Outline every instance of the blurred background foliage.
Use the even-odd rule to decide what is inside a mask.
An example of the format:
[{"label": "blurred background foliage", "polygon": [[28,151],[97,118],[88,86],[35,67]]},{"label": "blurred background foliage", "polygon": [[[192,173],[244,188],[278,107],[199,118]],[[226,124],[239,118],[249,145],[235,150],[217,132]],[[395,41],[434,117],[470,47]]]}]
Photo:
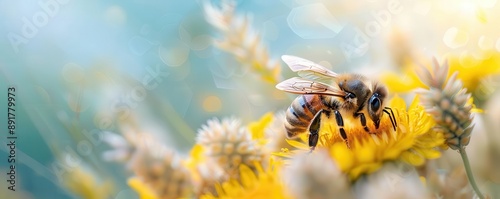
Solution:
[{"label": "blurred background foliage", "polygon": [[[384,79],[391,91],[405,92],[415,88],[418,83],[412,82],[414,66],[421,64],[426,65],[433,55],[442,60],[448,58],[464,76],[465,83],[472,91],[479,107],[487,111],[490,96],[497,94],[500,51],[499,6],[496,0],[474,1],[470,0],[450,1],[369,0],[354,2],[345,0],[333,1],[320,0],[236,1],[234,10],[225,17],[234,21],[236,32],[216,26],[221,19],[204,12],[204,3],[213,3],[218,9],[220,1],[77,1],[47,0],[15,2],[0,0],[0,73],[1,85],[0,102],[4,110],[6,106],[6,88],[14,85],[17,89],[17,122],[18,193],[8,192],[2,179],[0,193],[12,198],[69,198],[80,192],[87,193],[81,187],[72,185],[74,178],[83,180],[89,190],[107,189],[87,198],[113,197],[122,198],[133,197],[135,193],[126,185],[126,174],[120,165],[104,162],[100,154],[109,147],[101,141],[102,131],[118,132],[123,131],[150,132],[169,147],[185,155],[193,145],[197,129],[209,119],[215,117],[236,116],[246,123],[255,120],[268,111],[284,110],[294,97],[275,90],[275,83],[294,74],[278,58],[284,54],[297,55],[319,63],[338,72],[357,72],[374,77],[394,77]],[[235,47],[223,43],[232,33],[236,34]],[[70,169],[62,163],[70,160],[81,167]],[[0,160],[1,175],[7,168],[6,160]],[[3,144],[0,157],[6,157],[7,152]],[[238,51],[238,37],[245,52]],[[489,118],[494,122],[500,119],[498,114]],[[32,29],[29,35],[23,32],[29,25]],[[0,121],[6,121],[6,114],[0,114]],[[477,149],[488,150],[498,153],[496,149]],[[471,147],[475,146],[473,137]],[[86,178],[77,176],[95,176]]]}]

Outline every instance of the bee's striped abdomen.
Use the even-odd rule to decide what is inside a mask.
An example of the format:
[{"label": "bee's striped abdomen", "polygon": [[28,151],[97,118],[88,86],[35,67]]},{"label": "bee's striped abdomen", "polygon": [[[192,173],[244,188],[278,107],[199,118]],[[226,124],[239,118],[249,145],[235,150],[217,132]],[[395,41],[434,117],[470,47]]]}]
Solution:
[{"label": "bee's striped abdomen", "polygon": [[319,110],[323,109],[326,107],[323,103],[319,95],[301,95],[296,98],[288,109],[286,113],[286,117],[285,126],[287,132],[287,136],[290,138],[295,137],[299,134],[305,132],[309,125],[311,121]]}]

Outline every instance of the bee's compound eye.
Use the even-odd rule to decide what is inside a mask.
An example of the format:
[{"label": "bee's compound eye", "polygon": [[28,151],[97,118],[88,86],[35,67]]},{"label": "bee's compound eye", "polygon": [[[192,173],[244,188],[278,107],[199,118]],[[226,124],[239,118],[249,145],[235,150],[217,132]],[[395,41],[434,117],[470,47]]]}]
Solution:
[{"label": "bee's compound eye", "polygon": [[381,105],[380,99],[376,96],[372,96],[370,100],[370,105],[372,110],[374,111],[378,111]]}]

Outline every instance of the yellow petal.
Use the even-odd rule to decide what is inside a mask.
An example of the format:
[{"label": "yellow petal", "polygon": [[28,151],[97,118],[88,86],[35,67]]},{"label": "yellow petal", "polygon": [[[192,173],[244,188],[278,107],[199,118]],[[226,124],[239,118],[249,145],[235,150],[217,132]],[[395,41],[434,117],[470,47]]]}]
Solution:
[{"label": "yellow petal", "polygon": [[133,178],[129,178],[127,182],[130,187],[135,190],[138,194],[140,199],[158,199],[158,198],[152,189],[145,184],[139,179],[136,177],[131,177]]},{"label": "yellow petal", "polygon": [[391,92],[398,93],[408,92],[419,87],[420,84],[418,80],[417,81],[412,77],[407,75],[403,75],[392,73],[388,73],[383,75],[381,79]]},{"label": "yellow petal", "polygon": [[273,118],[273,113],[271,112],[267,112],[269,113],[264,114],[258,121],[250,123],[248,126],[248,128],[252,135],[252,138],[255,140],[260,139],[264,139],[265,137],[265,133],[264,131],[267,126],[272,122]]},{"label": "yellow petal", "polygon": [[396,94],[390,101],[389,104],[391,108],[407,109],[406,108],[406,104],[404,100]]},{"label": "yellow petal", "polygon": [[347,148],[344,143],[338,143],[340,144],[336,144],[331,147],[330,153],[334,159],[335,159],[337,164],[342,171],[345,171],[351,168],[354,164],[353,154],[352,151]]},{"label": "yellow petal", "polygon": [[401,158],[408,163],[413,165],[415,166],[419,166],[424,164],[425,163],[425,159],[419,154],[412,152],[408,151],[401,153]]},{"label": "yellow petal", "polygon": [[296,141],[297,140],[286,139],[286,142],[292,146],[296,148],[303,149],[309,149],[309,146],[302,142]]},{"label": "yellow petal", "polygon": [[382,166],[382,162],[375,162],[371,163],[361,164],[354,168],[353,168],[349,174],[350,178],[352,179],[356,179],[361,175],[367,173],[371,173],[377,170]]},{"label": "yellow petal", "polygon": [[[415,96],[409,108],[407,109],[412,110],[417,109],[418,106],[422,106],[420,104],[420,99],[418,95],[416,96]],[[421,112],[420,110],[419,112]]]},{"label": "yellow petal", "polygon": [[251,169],[247,166],[242,164],[240,167],[241,184],[245,187],[250,187],[255,185],[253,184],[257,181],[257,177]]},{"label": "yellow petal", "polygon": [[479,8],[476,11],[476,15],[478,20],[482,23],[486,23],[487,22],[487,18],[486,13],[484,10],[485,9]]}]

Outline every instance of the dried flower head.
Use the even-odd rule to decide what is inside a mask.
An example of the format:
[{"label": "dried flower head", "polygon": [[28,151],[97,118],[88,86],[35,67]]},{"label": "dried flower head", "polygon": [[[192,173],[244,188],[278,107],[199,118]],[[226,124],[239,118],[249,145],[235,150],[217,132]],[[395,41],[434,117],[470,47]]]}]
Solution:
[{"label": "dried flower head", "polygon": [[171,153],[171,150],[169,149],[154,136],[149,133],[138,133],[134,131],[130,131],[124,130],[121,135],[109,132],[103,133],[103,139],[106,143],[112,147],[112,149],[104,152],[102,155],[103,159],[110,161],[114,161],[118,162],[127,163],[127,167],[130,167],[131,161],[134,157],[137,157],[139,153],[148,153],[149,156],[157,158],[161,158],[167,153]]},{"label": "dried flower head", "polygon": [[251,135],[247,129],[241,127],[241,121],[234,119],[223,119],[222,122],[217,119],[211,119],[213,120],[208,120],[207,125],[203,125],[199,132],[198,131],[197,143],[201,145],[204,149],[205,154],[209,161],[216,162],[218,166],[224,170],[230,177],[237,176],[239,166],[243,164],[251,168],[255,168],[255,164],[262,164],[265,156],[261,147],[256,141],[252,139]]},{"label": "dried flower head", "polygon": [[451,148],[455,150],[467,146],[470,140],[470,135],[474,126],[475,125],[471,125],[473,118],[471,114],[472,105],[467,103],[471,100],[471,96],[463,86],[462,82],[457,79],[458,72],[453,73],[447,82],[446,80],[449,68],[446,61],[441,67],[435,58],[433,64],[434,76],[431,72],[424,68],[419,72],[419,76],[422,82],[427,85],[430,89],[421,92],[422,103],[426,109],[426,111],[433,116],[437,124],[444,134],[446,140],[446,144]]},{"label": "dried flower head", "polygon": [[222,33],[223,39],[215,43],[217,47],[225,51],[234,55],[238,61],[247,66],[253,71],[260,75],[263,80],[270,83],[275,84],[279,81],[281,69],[279,62],[270,60],[267,48],[263,45],[260,37],[251,27],[249,18],[235,15],[235,2],[231,0],[222,1],[221,9],[217,8],[207,2],[204,7],[206,18],[208,22]]},{"label": "dried flower head", "polygon": [[284,173],[285,180],[288,185],[290,192],[298,199],[314,198],[317,199],[340,198],[352,198],[349,182],[347,176],[339,169],[334,161],[330,157],[327,151],[321,150],[316,153],[305,155],[296,156],[292,161],[291,165]]},{"label": "dried flower head", "polygon": [[159,198],[178,198],[187,196],[190,192],[190,177],[187,169],[180,164],[180,161],[173,152],[167,152],[162,156],[158,157],[152,156],[150,152],[146,149],[141,148],[137,150],[130,164],[131,168],[137,177],[145,184],[152,189]]},{"label": "dried flower head", "polygon": [[104,141],[114,148],[102,154],[104,159],[122,162],[125,162],[128,169],[134,172],[135,176],[129,180],[129,184],[142,194],[150,195],[149,190],[153,192],[157,198],[175,198],[187,196],[190,190],[189,183],[190,179],[189,172],[183,166],[173,151],[168,149],[164,144],[160,142],[153,135],[146,133],[138,133],[130,131],[123,132],[124,137],[111,133],[104,133]]}]

